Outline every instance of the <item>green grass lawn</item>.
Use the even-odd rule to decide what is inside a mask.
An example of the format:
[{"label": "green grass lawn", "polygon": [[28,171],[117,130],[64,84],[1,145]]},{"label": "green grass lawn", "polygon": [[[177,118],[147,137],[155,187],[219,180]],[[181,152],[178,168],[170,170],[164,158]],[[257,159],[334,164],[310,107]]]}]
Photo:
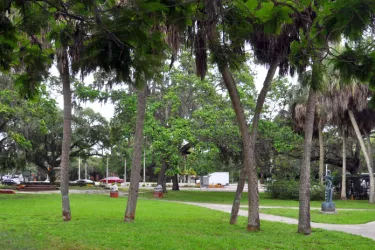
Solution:
[{"label": "green grass lawn", "polygon": [[[164,199],[169,200],[181,201],[198,202],[214,203],[223,204],[232,204],[234,197],[235,193],[233,192],[202,191],[194,191],[182,190],[180,191],[170,191],[164,195]],[[370,204],[365,200],[348,200],[344,201],[340,200],[335,200],[336,208],[346,208],[369,209],[375,209],[375,204]],[[284,200],[272,199],[268,197],[266,193],[259,193],[260,201],[260,205],[267,206],[287,206],[298,207],[299,205],[298,201],[290,200]],[[152,198],[153,194],[150,190],[143,190],[144,193],[140,194],[140,197],[148,199]],[[322,201],[311,201],[311,207],[321,207]],[[241,205],[247,205],[247,193],[243,193],[242,198]]]},{"label": "green grass lawn", "polygon": [[254,233],[249,233],[245,230],[246,218],[240,217],[237,225],[228,225],[229,214],[221,212],[193,206],[155,200],[139,200],[135,223],[123,223],[123,217],[127,198],[110,199],[107,195],[71,195],[72,221],[63,223],[61,216],[61,200],[60,195],[36,195],[18,194],[16,195],[0,195],[0,249],[216,249],[361,249],[373,249],[374,241],[364,238],[343,233],[314,229],[312,235],[308,236],[301,235],[296,233],[296,225],[291,225],[262,221],[262,231]]},{"label": "green grass lawn", "polygon": [[[313,222],[333,224],[361,224],[370,222],[375,221],[375,210],[363,211],[345,211],[341,210],[336,214],[321,214],[319,210],[311,210],[311,221]],[[261,214],[262,213],[282,216],[292,218],[298,219],[298,209],[284,209],[270,208],[272,209],[267,208],[265,209],[264,208],[260,209]]]}]

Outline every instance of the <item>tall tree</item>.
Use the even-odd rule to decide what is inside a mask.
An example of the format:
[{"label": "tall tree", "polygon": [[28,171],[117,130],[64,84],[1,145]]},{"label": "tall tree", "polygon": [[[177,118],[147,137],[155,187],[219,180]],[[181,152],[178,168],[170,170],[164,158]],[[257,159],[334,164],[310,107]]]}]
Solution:
[{"label": "tall tree", "polygon": [[[251,130],[250,141],[251,145],[250,149],[251,153],[251,168],[256,168],[255,151],[255,145],[257,138],[259,120],[266,98],[268,92],[271,87],[272,82],[276,73],[276,70],[279,66],[279,75],[283,75],[289,72],[293,75],[294,73],[294,67],[290,66],[288,56],[290,52],[290,44],[298,39],[299,28],[303,28],[303,23],[298,15],[292,15],[284,20],[287,24],[282,25],[282,17],[278,20],[271,19],[269,20],[261,18],[260,10],[257,12],[253,12],[264,22],[260,25],[254,25],[253,31],[249,33],[248,41],[249,41],[253,49],[256,61],[269,67],[263,86],[258,96],[251,126]],[[232,208],[230,223],[235,224],[237,219],[241,196],[245,182],[245,178],[241,177],[238,184]],[[268,25],[273,22],[280,22],[280,26],[275,33],[270,33]],[[268,5],[275,12],[286,14],[285,9],[278,9],[275,4],[274,6]],[[241,173],[245,173],[244,169]],[[264,8],[267,6],[264,3]]]},{"label": "tall tree", "polygon": [[[204,1],[204,5],[201,11],[204,15],[204,18],[198,18],[195,43],[196,49],[197,69],[198,75],[204,77],[206,70],[206,61],[207,53],[201,48],[206,46],[206,41],[216,63],[223,78],[224,83],[228,91],[237,119],[241,134],[243,145],[243,157],[244,171],[241,173],[246,173],[248,179],[249,193],[249,206],[248,231],[260,230],[259,211],[258,188],[254,149],[255,144],[252,140],[237,88],[229,67],[234,67],[242,62],[241,53],[245,39],[252,40],[250,35],[256,33],[255,31],[258,27],[261,39],[267,40],[268,38],[273,39],[274,37],[267,37],[266,33],[279,32],[284,23],[290,23],[291,19],[290,15],[291,11],[279,5],[272,3],[264,3],[260,4],[256,1],[249,1],[245,4],[241,3],[228,3],[220,1]],[[271,58],[267,58],[267,63],[272,64],[268,75],[265,82],[265,86],[259,97],[256,111],[254,127],[256,128],[257,124],[267,91],[277,68],[281,61],[285,63],[285,57],[288,53],[288,47],[283,45],[279,48],[286,50],[280,50],[276,49],[277,53],[273,54],[269,48],[266,48],[267,53],[272,54]],[[243,188],[244,178],[238,186],[237,194],[234,201],[234,207],[231,222],[235,224],[236,212],[240,196]],[[219,23],[225,26],[223,30],[228,32],[220,36],[217,26]],[[286,19],[275,17],[278,15],[270,15],[271,12],[279,14]],[[226,40],[231,40],[230,46],[234,50],[230,50]],[[253,24],[258,22],[264,25],[254,27]],[[236,22],[231,22],[231,17],[236,16]],[[241,27],[241,32],[238,32],[238,27]],[[229,6],[223,7],[223,3]],[[266,57],[270,55],[261,54]],[[256,129],[255,128],[254,133],[256,137]]]},{"label": "tall tree", "polygon": [[137,113],[136,126],[134,140],[134,148],[132,160],[132,167],[130,180],[129,195],[128,199],[124,218],[125,222],[133,222],[135,218],[135,213],[136,209],[139,186],[140,175],[141,165],[142,147],[143,133],[143,127],[146,107],[147,91],[147,86],[144,86],[143,90],[138,90],[137,105]]},{"label": "tall tree", "polygon": [[64,107],[64,114],[63,118],[64,122],[63,131],[62,150],[61,159],[61,184],[62,206],[62,210],[63,220],[67,221],[71,220],[71,216],[69,196],[69,182],[70,150],[72,130],[71,126],[72,122],[72,95],[70,85],[70,72],[69,67],[67,47],[62,47],[57,53],[57,58],[58,70],[59,70],[63,87]]}]

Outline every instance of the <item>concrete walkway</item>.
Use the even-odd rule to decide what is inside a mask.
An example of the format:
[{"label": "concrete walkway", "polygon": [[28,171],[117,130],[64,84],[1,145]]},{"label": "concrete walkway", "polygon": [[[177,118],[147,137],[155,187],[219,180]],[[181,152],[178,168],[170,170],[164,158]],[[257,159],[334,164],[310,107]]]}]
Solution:
[{"label": "concrete walkway", "polygon": [[[339,231],[351,234],[358,235],[369,238],[375,240],[375,221],[370,223],[362,224],[334,224],[316,223],[312,222],[311,225],[314,228],[319,228],[329,230]],[[232,205],[216,204],[201,203],[185,202],[181,202],[181,203],[193,205],[230,213]],[[277,222],[281,222],[289,224],[298,224],[298,220],[296,219],[279,216],[264,214],[260,213],[260,219],[270,221]],[[248,216],[248,212],[240,209],[239,214],[241,216]]]},{"label": "concrete walkway", "polygon": [[[260,205],[259,208],[262,209],[289,209],[298,210],[299,208],[300,207],[286,206],[264,206]],[[336,208],[337,211],[373,211],[375,214],[375,209],[367,209],[349,208]],[[310,207],[310,210],[321,210],[321,208],[319,207]],[[240,208],[244,208],[247,209],[247,206],[245,206],[241,205]]]}]

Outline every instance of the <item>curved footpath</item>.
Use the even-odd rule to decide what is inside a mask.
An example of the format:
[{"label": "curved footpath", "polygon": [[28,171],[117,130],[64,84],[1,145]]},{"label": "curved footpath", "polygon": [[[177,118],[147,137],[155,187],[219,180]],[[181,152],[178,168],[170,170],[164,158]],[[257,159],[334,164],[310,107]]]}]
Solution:
[{"label": "curved footpath", "polygon": [[[375,240],[375,221],[370,223],[362,224],[334,224],[316,223],[312,222],[311,225],[314,228],[319,228],[329,230],[339,231],[351,234],[358,235],[369,238]],[[203,203],[183,202],[179,202],[186,204],[194,205],[211,209],[225,212],[230,213],[232,205],[216,204]],[[298,220],[296,219],[279,216],[264,214],[260,213],[260,219],[269,221],[286,223],[289,224],[298,224]],[[239,214],[241,216],[248,216],[248,212],[240,209]]]}]

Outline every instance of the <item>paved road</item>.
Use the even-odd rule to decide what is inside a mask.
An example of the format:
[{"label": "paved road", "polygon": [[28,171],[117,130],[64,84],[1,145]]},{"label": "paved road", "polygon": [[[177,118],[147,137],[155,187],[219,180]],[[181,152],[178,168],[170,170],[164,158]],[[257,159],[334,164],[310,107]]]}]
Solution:
[{"label": "paved road", "polygon": [[[370,223],[362,224],[355,224],[351,225],[343,224],[334,224],[316,223],[312,222],[311,225],[314,228],[319,228],[329,230],[339,231],[356,235],[358,235],[369,238],[375,240],[375,221]],[[279,216],[264,214],[260,213],[260,219],[270,221],[277,222],[281,222],[289,224],[298,224],[298,220],[296,219]],[[194,205],[211,209],[225,212],[230,213],[231,211],[231,205],[215,204],[201,203],[183,202],[181,203],[187,204]],[[240,210],[239,213],[240,216],[246,216],[249,214],[244,210]]]}]

